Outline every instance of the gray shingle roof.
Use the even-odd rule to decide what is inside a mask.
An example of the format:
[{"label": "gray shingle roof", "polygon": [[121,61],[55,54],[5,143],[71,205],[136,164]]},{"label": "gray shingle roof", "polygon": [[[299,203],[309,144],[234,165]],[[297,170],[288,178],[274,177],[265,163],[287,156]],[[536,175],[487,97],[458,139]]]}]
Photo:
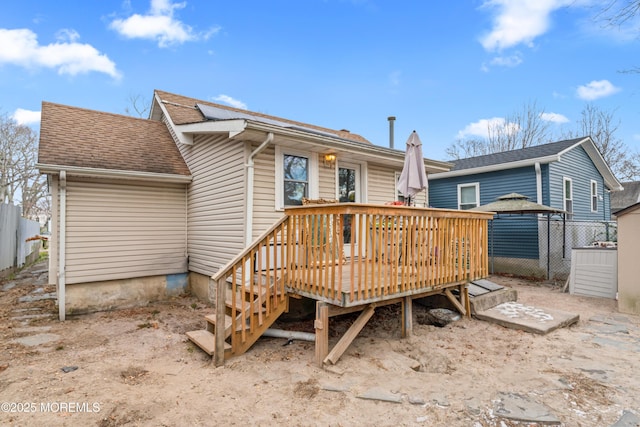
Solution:
[{"label": "gray shingle roof", "polygon": [[485,155],[452,161],[454,164],[452,171],[483,167],[531,159],[555,155],[585,139],[584,137],[574,139],[559,141],[530,147],[526,148]]},{"label": "gray shingle roof", "polygon": [[616,192],[611,193],[610,198],[611,210],[615,212],[615,211],[620,210],[640,202],[640,184],[639,180],[634,182],[626,182],[622,183],[623,189],[622,191]]}]

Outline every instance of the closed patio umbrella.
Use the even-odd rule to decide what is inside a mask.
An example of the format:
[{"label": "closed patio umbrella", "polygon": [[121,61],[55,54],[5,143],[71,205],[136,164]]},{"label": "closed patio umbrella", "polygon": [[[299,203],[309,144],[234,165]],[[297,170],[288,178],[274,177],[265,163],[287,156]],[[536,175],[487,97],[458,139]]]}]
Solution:
[{"label": "closed patio umbrella", "polygon": [[416,131],[414,129],[406,143],[406,148],[404,164],[401,174],[398,181],[398,189],[406,199],[406,205],[411,205],[411,200],[414,195],[427,188],[428,183],[427,178],[422,151],[422,144]]}]

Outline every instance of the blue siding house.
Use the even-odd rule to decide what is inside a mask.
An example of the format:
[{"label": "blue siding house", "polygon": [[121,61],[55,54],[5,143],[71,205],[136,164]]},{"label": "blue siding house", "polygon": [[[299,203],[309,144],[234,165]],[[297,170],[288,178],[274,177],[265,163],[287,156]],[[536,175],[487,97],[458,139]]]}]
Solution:
[{"label": "blue siding house", "polygon": [[[610,192],[622,190],[620,185],[589,136],[540,145],[522,149],[457,160],[450,171],[429,175],[429,205],[437,208],[470,209],[493,202],[499,197],[511,193],[517,193],[527,196],[530,201],[566,211],[566,221],[575,224],[601,224],[611,220],[610,209]],[[597,232],[593,226],[586,226],[585,231],[567,231],[566,223],[556,223],[551,230],[552,237],[558,234],[557,230],[562,227],[559,248],[556,252],[551,246],[547,232],[548,222],[540,221],[536,215],[511,215],[506,219],[503,215],[499,217],[510,221],[494,221],[491,241],[492,255],[500,260],[503,272],[511,272],[509,266],[517,264],[513,260],[522,259],[536,260],[538,268],[549,276],[547,259],[555,255],[556,260],[565,270],[571,247],[587,244],[589,239],[594,240]],[[534,269],[526,275],[545,275]],[[562,217],[555,217],[558,222]]]}]

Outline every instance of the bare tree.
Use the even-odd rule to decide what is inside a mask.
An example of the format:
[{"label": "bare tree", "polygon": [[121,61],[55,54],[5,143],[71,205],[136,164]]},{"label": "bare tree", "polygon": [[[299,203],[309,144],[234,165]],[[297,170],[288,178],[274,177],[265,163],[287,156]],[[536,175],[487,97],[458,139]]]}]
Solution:
[{"label": "bare tree", "polygon": [[479,156],[487,154],[487,145],[485,140],[479,139],[459,139],[444,150],[449,159],[457,160],[459,159]]},{"label": "bare tree", "polygon": [[23,209],[23,216],[30,218],[36,218],[39,213],[48,214],[47,203],[41,200],[47,198],[46,180],[35,167],[37,160],[37,134],[30,127],[19,124],[5,115],[0,115],[0,203],[21,204]]},{"label": "bare tree", "polygon": [[621,122],[615,118],[615,112],[610,112],[604,111],[590,103],[585,105],[581,113],[581,117],[577,122],[577,126],[575,131],[569,131],[563,135],[567,138],[573,138],[577,137],[590,136],[594,142],[600,153],[615,175],[620,179],[624,181],[631,181],[640,178],[640,155],[637,153],[631,153],[625,143],[615,135]]},{"label": "bare tree", "polygon": [[144,118],[148,115],[150,108],[150,102],[143,96],[139,94],[129,94],[129,106],[125,107],[125,113],[130,116],[136,116],[140,118]]},{"label": "bare tree", "polygon": [[474,138],[465,140],[461,138],[446,149],[447,155],[454,159],[483,155],[529,147],[551,141],[550,122],[543,119],[544,109],[539,109],[536,102],[530,102],[523,105],[522,109],[511,114],[500,121],[490,121],[487,125],[487,137],[483,139]]},{"label": "bare tree", "polygon": [[[607,0],[596,15],[596,20],[603,22],[608,26],[620,29],[631,26],[630,30],[640,35],[640,26],[635,20],[640,14],[640,0]],[[640,66],[634,66],[633,68],[620,71],[623,73],[640,73]]]}]

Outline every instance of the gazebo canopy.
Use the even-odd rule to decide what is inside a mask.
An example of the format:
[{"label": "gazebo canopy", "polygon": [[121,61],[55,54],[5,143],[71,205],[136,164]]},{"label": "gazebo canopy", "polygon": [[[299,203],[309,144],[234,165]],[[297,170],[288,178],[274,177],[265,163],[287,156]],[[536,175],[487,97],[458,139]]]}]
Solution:
[{"label": "gazebo canopy", "polygon": [[565,213],[565,211],[536,203],[528,201],[528,197],[517,193],[511,193],[498,197],[495,202],[473,208],[474,211],[495,212],[498,214],[527,214],[550,213]]}]

